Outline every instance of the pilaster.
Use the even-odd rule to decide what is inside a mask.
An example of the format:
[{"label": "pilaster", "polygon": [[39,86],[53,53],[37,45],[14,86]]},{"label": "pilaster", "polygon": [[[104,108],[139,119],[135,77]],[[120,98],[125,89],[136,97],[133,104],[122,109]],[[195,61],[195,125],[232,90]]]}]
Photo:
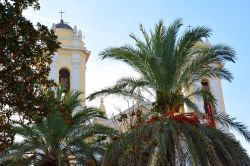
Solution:
[{"label": "pilaster", "polygon": [[58,69],[59,71],[57,63],[58,61],[58,55],[56,52],[55,55],[52,56],[52,64],[51,62],[50,67],[49,78],[53,80],[57,83],[59,83],[59,73]]},{"label": "pilaster", "polygon": [[80,69],[81,59],[80,54],[73,53],[72,56],[72,90],[79,90],[80,88],[80,71],[81,67]]}]

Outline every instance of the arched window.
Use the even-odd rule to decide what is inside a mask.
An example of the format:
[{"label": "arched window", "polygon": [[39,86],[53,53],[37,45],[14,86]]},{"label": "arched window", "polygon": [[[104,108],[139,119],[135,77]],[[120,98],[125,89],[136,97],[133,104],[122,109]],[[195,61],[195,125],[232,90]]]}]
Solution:
[{"label": "arched window", "polygon": [[[209,96],[205,95],[203,97],[204,104],[204,108],[206,115],[203,117],[209,121],[209,125],[215,127],[216,127],[216,123],[214,117],[214,115],[216,112],[215,108],[212,102],[208,97]],[[210,91],[209,81],[207,80],[203,80],[201,81],[202,89],[206,91]]]},{"label": "arched window", "polygon": [[[208,114],[210,116],[214,115],[213,114],[213,107],[206,95],[203,96],[204,105],[204,109],[207,115]],[[206,91],[210,91],[209,83],[208,80],[203,80],[201,81],[202,89]]]},{"label": "arched window", "polygon": [[203,89],[209,91],[209,84],[207,80],[202,80],[201,83]]},{"label": "arched window", "polygon": [[63,88],[64,92],[68,92],[70,89],[70,73],[67,69],[63,68],[64,69],[60,69],[59,74],[59,82],[60,84]]}]

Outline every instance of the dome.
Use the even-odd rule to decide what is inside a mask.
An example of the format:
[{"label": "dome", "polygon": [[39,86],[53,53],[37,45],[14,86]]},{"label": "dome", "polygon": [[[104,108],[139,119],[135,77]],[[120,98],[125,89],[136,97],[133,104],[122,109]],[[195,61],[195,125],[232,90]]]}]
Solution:
[{"label": "dome", "polygon": [[61,28],[68,29],[73,31],[73,28],[67,24],[63,22],[65,21],[61,20],[60,23],[56,24],[55,27],[56,28]]}]

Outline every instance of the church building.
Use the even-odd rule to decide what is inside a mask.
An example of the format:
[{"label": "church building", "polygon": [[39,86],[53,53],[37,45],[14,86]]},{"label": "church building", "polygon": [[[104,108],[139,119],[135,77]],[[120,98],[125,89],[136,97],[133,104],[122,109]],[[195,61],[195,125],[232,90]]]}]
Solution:
[{"label": "church building", "polygon": [[[66,92],[70,90],[79,90],[84,93],[79,97],[83,101],[82,105],[85,106],[85,94],[86,90],[85,87],[85,83],[86,65],[91,52],[86,49],[84,42],[82,39],[82,33],[80,29],[79,31],[75,25],[73,28],[62,20],[61,18],[60,23],[53,24],[52,29],[58,37],[59,42],[61,43],[61,47],[53,56],[53,60],[51,64],[51,69],[49,77],[54,80],[58,84],[63,86]],[[225,112],[224,100],[222,91],[221,80],[216,78],[208,78],[197,82],[197,86],[211,91],[215,98],[217,102],[215,108],[203,99],[198,99],[194,98],[192,99],[198,106],[199,110],[203,110],[206,115],[210,115],[214,112],[218,111]],[[132,110],[140,108],[144,111],[149,111],[151,107],[147,103],[138,98],[136,104],[126,110],[123,111],[123,113],[128,113]],[[97,119],[96,121],[111,127],[114,127],[114,119],[106,120]],[[188,109],[185,105],[176,112],[183,114],[189,114],[194,111]],[[100,110],[105,114],[106,112],[103,99],[101,99]],[[215,122],[213,122],[215,127],[223,129],[226,129]],[[207,41],[199,44],[209,44],[209,42]],[[112,118],[120,117],[118,115]]]},{"label": "church building", "polygon": [[87,50],[84,43],[82,39],[82,33],[80,29],[79,31],[75,25],[74,29],[66,23],[61,18],[60,23],[52,24],[52,29],[58,37],[58,39],[61,44],[61,46],[53,56],[49,78],[54,80],[58,84],[64,88],[66,92],[70,90],[80,90],[83,94],[79,98],[83,101],[83,105],[85,105],[84,98],[85,100],[85,80],[86,66],[88,59],[90,55],[90,51]]}]

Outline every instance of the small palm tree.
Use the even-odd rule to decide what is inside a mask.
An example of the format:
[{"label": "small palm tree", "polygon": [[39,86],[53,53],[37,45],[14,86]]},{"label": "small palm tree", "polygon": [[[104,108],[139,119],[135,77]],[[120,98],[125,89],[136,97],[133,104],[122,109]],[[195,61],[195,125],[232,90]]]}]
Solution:
[{"label": "small palm tree", "polygon": [[[235,52],[230,46],[222,44],[213,45],[209,45],[202,44],[201,39],[211,36],[211,30],[203,26],[188,29],[179,37],[178,33],[182,25],[182,19],[177,19],[168,27],[164,27],[162,20],[156,25],[155,30],[148,34],[141,24],[140,29],[145,40],[141,40],[131,33],[130,37],[135,41],[135,46],[126,45],[119,47],[111,47],[101,52],[100,55],[103,59],[108,58],[119,60],[128,64],[139,73],[140,78],[129,77],[120,79],[116,85],[91,94],[88,99],[92,100],[99,96],[108,95],[114,95],[132,97],[137,90],[148,92],[153,98],[152,106],[153,106],[151,118],[147,118],[138,124],[122,138],[116,140],[108,151],[107,157],[107,161],[117,165],[119,160],[112,154],[120,154],[120,157],[126,160],[133,159],[132,165],[140,165],[143,153],[152,161],[144,161],[153,163],[156,165],[184,165],[188,163],[192,165],[250,165],[250,160],[245,151],[235,139],[229,134],[201,123],[197,123],[197,120],[191,123],[187,120],[181,120],[169,115],[176,111],[185,104],[189,109],[194,110],[200,119],[203,115],[202,110],[199,110],[195,103],[192,101],[192,97],[202,97],[216,106],[216,101],[213,95],[208,91],[195,86],[195,84],[205,78],[216,78],[231,81],[233,77],[223,64],[226,62],[235,62]],[[222,124],[236,129],[245,137],[247,141],[250,141],[250,135],[245,126],[224,114],[212,115]],[[189,94],[182,94],[185,89]],[[131,156],[130,154],[136,154]]]},{"label": "small palm tree", "polygon": [[[0,165],[27,165],[31,164],[36,165],[53,165],[57,166],[64,165],[69,165],[72,160],[77,162],[81,165],[97,165],[105,151],[105,145],[103,141],[109,136],[115,132],[111,129],[93,122],[93,118],[105,118],[98,109],[89,107],[79,108],[80,104],[78,98],[80,94],[79,92],[69,92],[64,98],[60,98],[62,104],[56,105],[51,105],[49,110],[51,110],[45,119],[35,125],[29,125],[18,123],[15,124],[12,132],[22,137],[22,141],[14,143],[6,152],[6,153],[0,156]],[[56,97],[53,102],[59,100],[60,89],[59,91],[58,89]],[[72,115],[72,113],[78,106],[78,111]]]}]

